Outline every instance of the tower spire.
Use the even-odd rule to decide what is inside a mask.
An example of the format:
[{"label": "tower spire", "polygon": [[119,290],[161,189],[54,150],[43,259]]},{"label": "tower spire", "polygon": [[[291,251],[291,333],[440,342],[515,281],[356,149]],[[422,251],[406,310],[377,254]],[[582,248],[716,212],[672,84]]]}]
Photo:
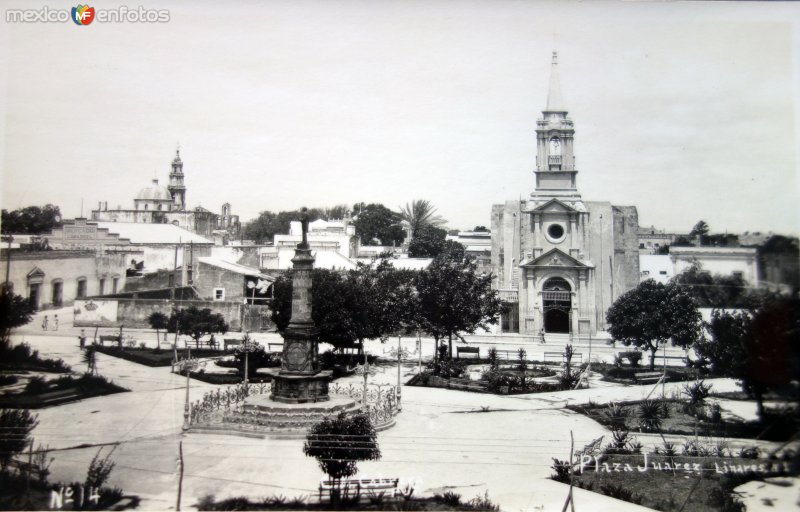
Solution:
[{"label": "tower spire", "polygon": [[563,105],[558,67],[558,55],[557,51],[552,51],[552,58],[551,71],[547,103],[545,112],[567,112]]}]

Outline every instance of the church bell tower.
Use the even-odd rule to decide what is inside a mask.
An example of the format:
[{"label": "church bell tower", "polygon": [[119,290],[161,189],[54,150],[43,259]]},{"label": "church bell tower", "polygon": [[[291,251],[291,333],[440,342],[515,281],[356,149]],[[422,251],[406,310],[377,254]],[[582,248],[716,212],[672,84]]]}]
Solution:
[{"label": "church bell tower", "polygon": [[180,155],[179,149],[178,149],[171,165],[171,171],[169,177],[169,182],[168,189],[172,196],[173,200],[173,209],[175,210],[182,211],[186,209],[186,187],[184,183],[183,164]]},{"label": "church bell tower", "polygon": [[575,159],[573,149],[574,131],[573,122],[568,117],[562,101],[558,68],[557,51],[552,54],[551,72],[547,104],[542,117],[537,122],[537,163],[535,173],[535,192],[531,195],[546,195],[550,197],[579,197],[576,185]]}]

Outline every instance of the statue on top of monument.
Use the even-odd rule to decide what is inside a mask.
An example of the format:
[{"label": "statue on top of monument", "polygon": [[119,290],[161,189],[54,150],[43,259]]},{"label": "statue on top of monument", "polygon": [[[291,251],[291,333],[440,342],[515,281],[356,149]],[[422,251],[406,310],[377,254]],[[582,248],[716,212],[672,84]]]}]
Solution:
[{"label": "statue on top of monument", "polygon": [[300,248],[307,249],[308,247],[307,237],[309,221],[309,215],[308,210],[305,206],[301,209],[300,220],[302,228],[302,240],[300,244]]}]

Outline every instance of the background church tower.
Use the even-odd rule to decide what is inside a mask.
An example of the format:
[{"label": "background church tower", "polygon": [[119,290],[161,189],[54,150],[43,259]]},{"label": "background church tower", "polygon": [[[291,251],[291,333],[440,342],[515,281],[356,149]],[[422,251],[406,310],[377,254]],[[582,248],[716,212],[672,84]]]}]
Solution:
[{"label": "background church tower", "polygon": [[572,120],[567,117],[567,111],[564,107],[561,94],[558,66],[557,52],[553,51],[552,58],[550,82],[546,108],[543,112],[543,117],[537,121],[537,163],[535,173],[535,191],[531,196],[540,196],[566,198],[580,198],[576,184],[575,158],[573,149],[574,129]]},{"label": "background church tower", "polygon": [[171,194],[173,199],[174,209],[182,211],[186,209],[186,187],[184,183],[183,164],[180,155],[180,149],[176,150],[176,155],[172,162],[172,169],[169,176],[169,184],[167,188]]}]

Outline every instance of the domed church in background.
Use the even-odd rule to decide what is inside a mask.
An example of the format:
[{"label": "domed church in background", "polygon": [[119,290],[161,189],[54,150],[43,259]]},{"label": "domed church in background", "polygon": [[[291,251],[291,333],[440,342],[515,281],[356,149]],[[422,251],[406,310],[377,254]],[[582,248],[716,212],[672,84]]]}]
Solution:
[{"label": "domed church in background", "polygon": [[210,239],[221,241],[241,238],[241,226],[238,215],[232,215],[230,203],[224,203],[221,207],[220,213],[216,214],[201,206],[187,208],[186,198],[187,188],[184,181],[183,163],[178,149],[172,162],[168,185],[161,185],[158,179],[153,179],[150,184],[140,189],[133,201],[134,209],[108,209],[108,202],[100,202],[97,209],[91,211],[91,220],[110,222],[145,223],[170,223]]}]

